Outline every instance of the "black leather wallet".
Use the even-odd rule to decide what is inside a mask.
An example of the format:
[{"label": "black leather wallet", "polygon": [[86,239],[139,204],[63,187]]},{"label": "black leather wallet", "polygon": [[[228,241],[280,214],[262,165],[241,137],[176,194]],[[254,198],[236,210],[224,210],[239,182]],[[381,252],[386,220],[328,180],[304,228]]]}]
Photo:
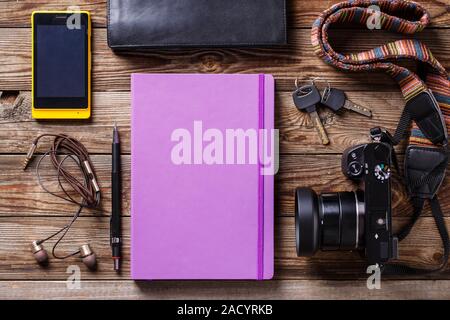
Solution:
[{"label": "black leather wallet", "polygon": [[285,0],[108,0],[108,45],[114,49],[122,49],[166,47],[203,47],[266,46],[287,44],[286,27],[286,5]]}]

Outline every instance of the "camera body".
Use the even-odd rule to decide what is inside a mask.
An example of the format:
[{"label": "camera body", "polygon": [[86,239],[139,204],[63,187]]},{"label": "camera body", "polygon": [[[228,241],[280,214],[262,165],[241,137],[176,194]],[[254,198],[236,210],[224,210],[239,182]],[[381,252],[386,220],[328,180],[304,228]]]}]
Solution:
[{"label": "camera body", "polygon": [[392,235],[391,180],[391,170],[393,155],[393,146],[386,137],[388,133],[380,131],[380,135],[372,136],[373,142],[356,146],[345,151],[342,158],[342,170],[344,175],[350,179],[362,184],[362,189],[355,192],[342,192],[317,195],[309,188],[300,188],[296,190],[295,206],[297,250],[298,256],[310,256],[320,249],[324,251],[337,250],[364,250],[368,264],[380,266],[392,259],[397,258],[398,246],[398,239]]},{"label": "camera body", "polygon": [[344,175],[350,179],[364,183],[364,201],[365,205],[364,232],[364,240],[365,254],[369,264],[382,264],[393,258],[397,258],[398,252],[398,240],[392,234],[391,184],[392,146],[385,142],[374,142],[358,146],[349,149],[344,152],[342,160],[342,168]]}]

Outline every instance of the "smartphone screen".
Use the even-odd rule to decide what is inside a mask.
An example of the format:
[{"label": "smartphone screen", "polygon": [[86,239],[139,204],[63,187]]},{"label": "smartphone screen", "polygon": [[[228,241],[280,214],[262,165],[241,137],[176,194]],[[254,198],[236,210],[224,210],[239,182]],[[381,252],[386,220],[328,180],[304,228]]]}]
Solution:
[{"label": "smartphone screen", "polygon": [[34,32],[33,36],[34,46],[33,63],[34,67],[34,107],[38,109],[82,109],[88,107],[89,55],[88,43],[89,39],[88,28],[88,15],[81,13],[39,13],[34,15]]}]

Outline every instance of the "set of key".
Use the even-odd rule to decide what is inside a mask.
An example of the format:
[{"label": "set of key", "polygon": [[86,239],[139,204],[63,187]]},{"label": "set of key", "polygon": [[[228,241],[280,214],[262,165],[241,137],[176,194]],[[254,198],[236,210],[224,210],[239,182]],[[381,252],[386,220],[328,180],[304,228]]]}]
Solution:
[{"label": "set of key", "polygon": [[294,104],[300,111],[308,113],[313,124],[316,129],[323,144],[326,145],[330,143],[327,133],[318,114],[317,109],[318,105],[320,104],[330,109],[334,112],[339,112],[343,110],[349,110],[370,118],[373,115],[370,109],[356,104],[347,99],[345,92],[339,89],[327,87],[321,95],[314,83],[303,86],[297,87],[297,90],[293,94]]}]

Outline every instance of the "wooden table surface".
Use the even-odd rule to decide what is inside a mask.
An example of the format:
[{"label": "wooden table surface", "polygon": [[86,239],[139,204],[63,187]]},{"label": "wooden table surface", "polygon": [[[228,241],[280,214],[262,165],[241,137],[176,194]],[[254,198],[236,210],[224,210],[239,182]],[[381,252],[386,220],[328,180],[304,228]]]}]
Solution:
[{"label": "wooden table surface", "polygon": [[[318,253],[314,258],[296,258],[292,193],[297,186],[311,186],[319,192],[350,190],[355,187],[340,172],[341,151],[350,146],[367,141],[368,129],[380,125],[394,131],[404,104],[399,88],[388,76],[378,73],[342,73],[325,64],[314,55],[310,43],[310,27],[314,18],[336,0],[288,0],[288,23],[289,45],[278,49],[216,49],[156,50],[115,55],[108,47],[106,40],[106,0],[100,0],[0,0],[0,89],[2,93],[0,104],[0,298],[99,298],[112,299],[221,298],[287,299],[322,298],[334,299],[361,298],[393,299],[402,298],[450,298],[450,268],[443,273],[428,276],[383,278],[382,289],[369,291],[366,287],[365,263],[357,253],[341,252]],[[129,279],[130,164],[130,77],[131,72],[164,73],[271,73],[277,80],[276,109],[276,124],[280,131],[281,170],[276,178],[275,280],[265,282],[216,281],[208,282],[134,282]],[[93,112],[92,121],[52,122],[35,122],[30,116],[31,64],[31,41],[30,16],[32,11],[64,9],[74,4],[92,12],[94,24],[93,41]],[[37,238],[55,231],[67,222],[75,208],[47,194],[39,187],[34,174],[35,161],[28,171],[21,171],[21,164],[33,138],[44,132],[65,133],[81,139],[91,153],[103,193],[103,213],[85,211],[60,249],[69,250],[89,239],[98,256],[99,270],[91,273],[75,258],[64,261],[51,260],[49,268],[37,267],[28,245]],[[332,142],[329,146],[322,146],[308,118],[295,110],[291,98],[295,77],[305,80],[311,77],[319,77],[330,81],[332,85],[345,90],[352,101],[373,108],[374,116],[371,120],[349,113],[339,116],[323,110],[321,115]],[[123,197],[124,213],[125,260],[123,273],[117,276],[112,269],[109,242],[111,131],[114,120],[120,126],[123,140],[124,193]],[[428,207],[412,233],[400,246],[401,261],[423,267],[438,263],[442,253],[440,240]],[[433,16],[433,25],[416,37],[427,43],[436,57],[446,68],[450,70],[450,0],[422,0]],[[332,41],[338,50],[347,52],[367,49],[402,36],[378,31],[341,29],[332,31]],[[411,210],[404,190],[395,182],[394,189],[394,227],[398,228],[408,220]],[[81,265],[81,290],[67,290],[67,267],[73,264]],[[450,182],[448,177],[441,190],[441,202],[450,228]],[[51,171],[47,170],[44,179],[50,182]]]}]

